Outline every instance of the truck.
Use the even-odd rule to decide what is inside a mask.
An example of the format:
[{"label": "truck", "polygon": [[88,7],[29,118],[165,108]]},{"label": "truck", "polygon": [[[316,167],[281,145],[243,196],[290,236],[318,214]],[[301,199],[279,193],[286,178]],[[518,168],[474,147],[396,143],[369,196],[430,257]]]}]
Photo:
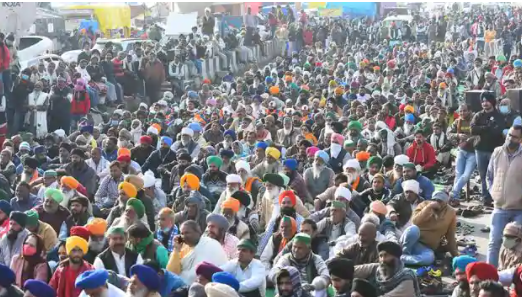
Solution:
[{"label": "truck", "polygon": [[27,33],[35,21],[37,17],[37,9],[38,3],[34,2],[1,2],[0,11],[0,31],[6,35],[12,32],[15,36],[17,44],[20,37],[27,34]]}]

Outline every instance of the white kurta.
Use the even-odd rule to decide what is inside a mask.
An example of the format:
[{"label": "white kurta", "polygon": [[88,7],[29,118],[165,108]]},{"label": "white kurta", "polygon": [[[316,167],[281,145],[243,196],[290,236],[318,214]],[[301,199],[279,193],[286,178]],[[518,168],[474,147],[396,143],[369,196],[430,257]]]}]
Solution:
[{"label": "white kurta", "polygon": [[49,103],[48,100],[48,93],[41,92],[38,94],[34,92],[28,95],[28,105],[31,107],[35,107],[35,109],[31,115],[33,118],[36,131],[36,138],[44,138],[48,131],[47,126],[47,110],[43,111],[39,111],[38,109],[43,107],[47,107]]}]

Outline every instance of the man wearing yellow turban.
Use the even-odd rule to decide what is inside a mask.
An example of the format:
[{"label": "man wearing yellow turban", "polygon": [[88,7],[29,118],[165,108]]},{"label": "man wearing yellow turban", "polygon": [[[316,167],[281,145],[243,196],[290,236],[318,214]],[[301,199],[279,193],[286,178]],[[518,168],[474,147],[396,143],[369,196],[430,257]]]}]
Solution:
[{"label": "man wearing yellow turban", "polygon": [[265,174],[273,173],[277,173],[282,171],[282,166],[279,160],[281,156],[281,152],[277,148],[273,147],[267,147],[265,150],[266,157],[263,162],[255,166],[252,170],[252,176],[255,176],[262,179]]},{"label": "man wearing yellow turban", "polygon": [[137,190],[135,186],[129,182],[123,181],[118,186],[119,193],[118,200],[118,204],[112,208],[107,218],[107,222],[108,226],[112,226],[117,218],[121,217],[125,210],[127,201],[131,198],[135,198],[137,194]]},{"label": "man wearing yellow turban", "polygon": [[68,257],[69,258],[60,264],[54,273],[49,283],[49,284],[56,292],[58,296],[78,296],[80,292],[75,286],[76,277],[86,271],[95,269],[92,265],[83,259],[84,255],[88,252],[88,242],[84,239],[78,236],[72,236],[66,239],[65,247]]}]

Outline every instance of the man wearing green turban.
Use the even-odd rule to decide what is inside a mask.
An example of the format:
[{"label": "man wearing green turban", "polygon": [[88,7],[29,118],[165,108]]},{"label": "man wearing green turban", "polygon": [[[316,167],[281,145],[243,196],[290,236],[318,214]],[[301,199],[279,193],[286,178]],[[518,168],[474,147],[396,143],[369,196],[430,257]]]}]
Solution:
[{"label": "man wearing green turban", "polygon": [[347,128],[349,132],[349,136],[350,140],[356,143],[360,140],[359,139],[363,138],[361,134],[362,128],[362,124],[358,121],[350,121],[348,124]]},{"label": "man wearing green turban", "polygon": [[39,214],[33,209],[24,212],[27,216],[26,225],[26,229],[35,234],[39,235],[43,240],[44,246],[47,251],[51,250],[55,247],[58,242],[57,234],[50,225],[44,222],[39,221]]},{"label": "man wearing green turban", "polygon": [[218,156],[210,156],[208,157],[207,157],[206,161],[209,168],[213,167],[213,165],[218,168],[220,168],[223,163],[223,160]]}]

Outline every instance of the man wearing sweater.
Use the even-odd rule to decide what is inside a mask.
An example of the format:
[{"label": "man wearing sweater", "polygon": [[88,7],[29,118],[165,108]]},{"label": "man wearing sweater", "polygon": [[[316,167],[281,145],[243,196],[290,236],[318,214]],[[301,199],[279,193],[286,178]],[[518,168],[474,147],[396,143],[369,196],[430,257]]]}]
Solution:
[{"label": "man wearing sweater", "polygon": [[522,224],[522,184],[520,181],[522,180],[522,149],[520,145],[522,137],[522,126],[516,125],[509,129],[505,144],[495,149],[492,154],[487,171],[487,175],[486,179],[488,188],[494,203],[494,209],[492,215],[491,224],[490,239],[487,256],[487,262],[497,267],[500,248],[502,243],[503,230],[508,223],[513,221]]}]

